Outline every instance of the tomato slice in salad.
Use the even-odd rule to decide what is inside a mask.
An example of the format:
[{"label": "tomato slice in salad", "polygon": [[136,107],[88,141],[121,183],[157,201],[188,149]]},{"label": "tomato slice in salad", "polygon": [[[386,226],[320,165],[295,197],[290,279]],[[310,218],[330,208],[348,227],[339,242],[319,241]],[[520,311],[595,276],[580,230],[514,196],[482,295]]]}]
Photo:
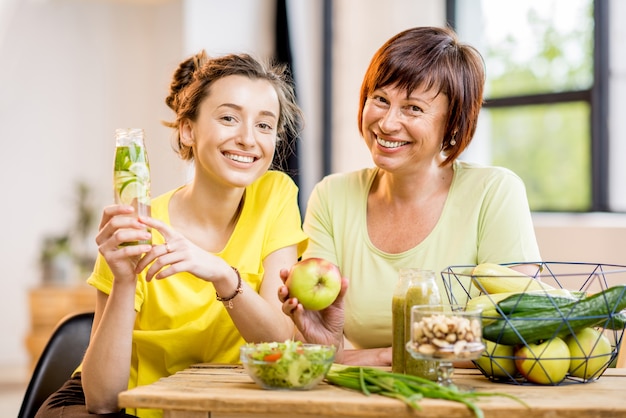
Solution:
[{"label": "tomato slice in salad", "polygon": [[278,352],[270,354],[268,354],[263,357],[263,361],[270,362],[274,362],[278,360],[282,357],[282,353]]}]

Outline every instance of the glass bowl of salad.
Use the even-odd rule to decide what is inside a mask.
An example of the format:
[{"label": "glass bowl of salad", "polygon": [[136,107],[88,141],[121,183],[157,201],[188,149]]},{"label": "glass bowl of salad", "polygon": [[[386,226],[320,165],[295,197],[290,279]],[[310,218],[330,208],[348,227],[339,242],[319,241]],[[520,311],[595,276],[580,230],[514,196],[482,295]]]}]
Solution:
[{"label": "glass bowl of salad", "polygon": [[276,342],[258,343],[250,343],[243,345],[240,349],[240,357],[244,368],[253,380],[264,389],[279,390],[307,390],[313,388],[324,379],[334,360],[336,350],[334,346],[311,344],[288,340],[283,343]]}]

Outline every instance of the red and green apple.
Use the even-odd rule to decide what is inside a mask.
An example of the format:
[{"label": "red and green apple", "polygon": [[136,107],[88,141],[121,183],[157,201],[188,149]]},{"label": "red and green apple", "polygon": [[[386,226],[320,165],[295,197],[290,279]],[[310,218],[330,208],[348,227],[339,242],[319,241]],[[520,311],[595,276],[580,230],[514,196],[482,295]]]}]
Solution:
[{"label": "red and green apple", "polygon": [[285,284],[289,290],[290,297],[295,297],[304,308],[310,310],[321,310],[326,308],[334,302],[340,292],[342,277],[339,268],[334,264],[322,258],[307,258],[293,265],[285,282]]}]

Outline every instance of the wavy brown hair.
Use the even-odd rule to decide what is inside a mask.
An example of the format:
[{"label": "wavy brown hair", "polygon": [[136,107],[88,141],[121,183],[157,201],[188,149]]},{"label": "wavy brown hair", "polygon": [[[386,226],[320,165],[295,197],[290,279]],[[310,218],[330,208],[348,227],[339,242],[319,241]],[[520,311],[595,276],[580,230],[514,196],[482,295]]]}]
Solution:
[{"label": "wavy brown hair", "polygon": [[[417,27],[403,31],[389,39],[374,55],[367,70],[361,87],[358,120],[359,131],[363,136],[362,125],[363,108],[368,97],[376,89],[389,86],[395,86],[406,89],[408,95],[417,88],[421,87],[427,90],[434,89],[440,94],[445,94],[449,100],[449,106],[441,149],[447,154],[442,166],[452,162],[467,148],[475,133],[479,113],[483,103],[483,93],[485,81],[484,61],[479,52],[472,46],[460,43],[455,32],[451,28],[431,27]],[[454,137],[456,145],[449,143]]]},{"label": "wavy brown hair", "polygon": [[303,124],[303,117],[302,112],[297,103],[292,79],[286,66],[279,64],[261,62],[247,54],[231,54],[219,57],[211,58],[203,50],[181,62],[179,66],[174,73],[170,88],[170,92],[164,101],[176,114],[176,120],[171,122],[164,121],[163,124],[176,130],[176,135],[174,148],[183,160],[193,160],[194,156],[192,148],[183,144],[180,138],[179,127],[182,121],[187,120],[196,121],[200,105],[209,94],[211,85],[216,81],[222,78],[233,75],[241,75],[255,80],[259,79],[268,81],[277,92],[280,108],[277,130],[277,139],[279,140],[297,136]]}]

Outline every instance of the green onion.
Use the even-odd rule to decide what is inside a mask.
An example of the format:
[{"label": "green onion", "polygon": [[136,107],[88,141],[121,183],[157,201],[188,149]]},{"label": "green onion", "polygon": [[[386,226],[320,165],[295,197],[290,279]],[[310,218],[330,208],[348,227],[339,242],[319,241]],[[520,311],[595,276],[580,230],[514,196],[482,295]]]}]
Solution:
[{"label": "green onion", "polygon": [[353,390],[359,391],[366,395],[376,394],[397,399],[417,410],[422,410],[418,402],[423,398],[443,399],[458,402],[467,406],[477,418],[484,418],[483,411],[473,402],[479,398],[495,396],[506,397],[516,401],[527,407],[526,403],[513,395],[504,393],[468,391],[464,392],[455,387],[448,387],[442,386],[435,382],[416,376],[390,372],[375,368],[334,365],[326,376],[326,380],[331,384]]}]

